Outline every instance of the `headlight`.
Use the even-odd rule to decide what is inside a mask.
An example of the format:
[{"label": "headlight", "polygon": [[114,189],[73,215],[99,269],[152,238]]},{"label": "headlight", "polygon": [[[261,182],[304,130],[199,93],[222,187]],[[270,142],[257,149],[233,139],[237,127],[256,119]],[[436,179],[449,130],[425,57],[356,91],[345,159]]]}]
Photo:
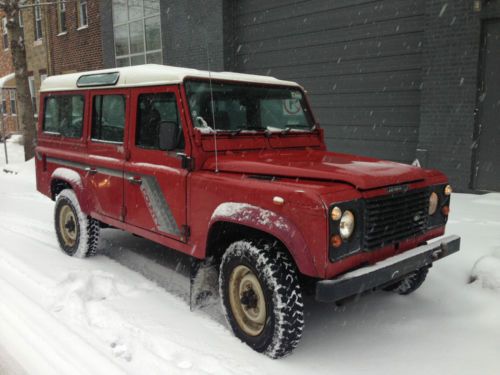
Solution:
[{"label": "headlight", "polygon": [[354,216],[352,212],[348,210],[346,210],[343,214],[340,221],[339,227],[339,231],[341,236],[343,240],[350,238],[354,230],[355,224],[355,220]]},{"label": "headlight", "polygon": [[446,185],[444,189],[444,193],[446,196],[450,196],[452,192],[452,188],[451,185]]},{"label": "headlight", "polygon": [[438,204],[438,195],[434,192],[432,192],[429,198],[429,212],[428,210],[429,215],[434,215],[436,212]]}]

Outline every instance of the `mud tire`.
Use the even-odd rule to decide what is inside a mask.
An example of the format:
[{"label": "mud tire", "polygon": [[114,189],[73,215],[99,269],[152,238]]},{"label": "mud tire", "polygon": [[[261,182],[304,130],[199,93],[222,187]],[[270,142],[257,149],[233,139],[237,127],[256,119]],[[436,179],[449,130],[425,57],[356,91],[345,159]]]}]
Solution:
[{"label": "mud tire", "polygon": [[[219,279],[219,286],[222,306],[227,320],[235,335],[257,352],[263,353],[272,358],[281,358],[291,353],[297,346],[301,338],[304,325],[304,307],[302,293],[294,263],[286,251],[276,244],[267,242],[241,240],[230,245],[223,256],[220,266]],[[231,290],[230,281],[235,279],[230,277],[242,267],[251,271],[260,285],[262,294],[264,296],[266,315],[261,331],[257,334],[248,334],[235,316],[239,310],[232,307],[230,297]],[[243,299],[233,297],[233,305],[237,299],[243,307]]]},{"label": "mud tire", "polygon": [[100,235],[100,226],[98,221],[83,213],[74,191],[70,189],[64,189],[57,195],[54,213],[54,220],[57,237],[61,250],[70,256],[81,258],[92,256],[96,254]]}]

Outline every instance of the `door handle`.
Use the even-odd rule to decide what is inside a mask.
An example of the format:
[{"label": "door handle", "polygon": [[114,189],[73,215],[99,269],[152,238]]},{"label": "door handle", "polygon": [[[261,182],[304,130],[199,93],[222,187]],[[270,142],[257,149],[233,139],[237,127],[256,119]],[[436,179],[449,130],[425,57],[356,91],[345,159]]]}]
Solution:
[{"label": "door handle", "polygon": [[87,167],[83,170],[91,175],[93,175],[97,173],[97,169],[93,167]]},{"label": "door handle", "polygon": [[136,176],[131,176],[127,178],[128,181],[133,184],[141,185],[142,183],[142,179],[140,177]]}]

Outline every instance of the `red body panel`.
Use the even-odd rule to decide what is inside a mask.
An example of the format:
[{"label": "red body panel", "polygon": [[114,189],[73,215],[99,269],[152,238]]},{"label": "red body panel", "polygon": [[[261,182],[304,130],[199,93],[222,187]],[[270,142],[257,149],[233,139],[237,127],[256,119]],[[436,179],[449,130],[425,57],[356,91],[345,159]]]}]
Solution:
[{"label": "red body panel", "polygon": [[[366,263],[371,263],[416,246],[429,239],[444,234],[444,226],[433,229],[417,237],[374,251],[362,252],[332,263],[328,258],[329,238],[328,208],[331,204],[387,194],[386,186],[406,184],[412,189],[446,183],[446,177],[438,172],[386,161],[325,151],[323,132],[318,128],[313,132],[291,132],[287,134],[274,134],[244,133],[233,136],[221,134],[217,136],[217,162],[215,156],[215,140],[212,134],[203,134],[192,126],[184,86],[134,87],[127,90],[114,90],[110,89],[85,91],[86,99],[83,135],[81,139],[71,139],[43,132],[43,102],[48,94],[42,92],[36,166],[38,191],[52,197],[51,183],[54,179],[63,180],[75,189],[83,210],[103,222],[150,239],[198,258],[204,258],[210,229],[218,221],[233,222],[268,232],[283,242],[292,255],[301,273],[318,278],[330,278]],[[184,153],[193,160],[190,168],[183,168],[180,158],[173,152],[142,149],[135,145],[138,94],[171,92],[176,94],[186,143]],[[90,96],[102,93],[120,92],[127,95],[126,131],[123,145],[92,141],[90,135],[92,109]],[[164,205],[170,213],[163,221],[158,218],[157,205]],[[284,204],[274,204],[273,197],[282,197]]]}]

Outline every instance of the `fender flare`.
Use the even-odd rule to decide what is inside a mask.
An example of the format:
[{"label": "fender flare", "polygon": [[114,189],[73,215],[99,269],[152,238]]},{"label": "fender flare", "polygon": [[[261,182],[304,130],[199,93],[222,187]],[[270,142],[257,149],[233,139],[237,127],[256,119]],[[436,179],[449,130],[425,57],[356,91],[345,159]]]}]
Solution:
[{"label": "fender flare", "polygon": [[75,192],[79,201],[81,207],[84,212],[88,212],[88,202],[83,199],[83,181],[81,175],[76,171],[72,169],[63,167],[58,167],[52,172],[50,179],[50,186],[52,191],[52,182],[55,180],[60,180],[64,181],[70,185]]},{"label": "fender flare", "polygon": [[290,253],[294,260],[300,272],[306,275],[313,276],[319,273],[308,250],[307,244],[300,230],[291,221],[275,212],[259,207],[244,203],[230,202],[221,203],[214,211],[209,222],[209,232],[214,224],[218,222],[229,222],[247,226],[269,234],[275,237],[283,243]]}]

